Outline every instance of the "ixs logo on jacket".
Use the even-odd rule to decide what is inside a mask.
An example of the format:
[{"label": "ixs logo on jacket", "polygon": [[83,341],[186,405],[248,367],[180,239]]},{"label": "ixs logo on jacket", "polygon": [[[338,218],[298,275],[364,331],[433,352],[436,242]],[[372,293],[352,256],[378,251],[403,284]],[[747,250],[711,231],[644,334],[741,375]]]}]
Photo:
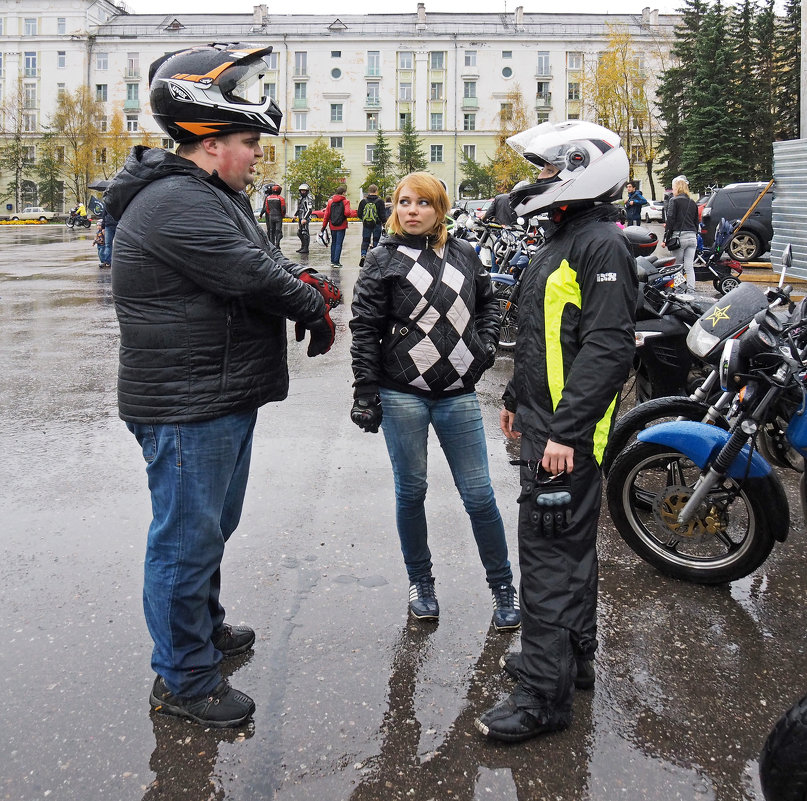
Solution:
[{"label": "ixs logo on jacket", "polygon": [[617,282],[617,272],[604,272],[602,273],[597,273],[596,278],[597,282]]}]

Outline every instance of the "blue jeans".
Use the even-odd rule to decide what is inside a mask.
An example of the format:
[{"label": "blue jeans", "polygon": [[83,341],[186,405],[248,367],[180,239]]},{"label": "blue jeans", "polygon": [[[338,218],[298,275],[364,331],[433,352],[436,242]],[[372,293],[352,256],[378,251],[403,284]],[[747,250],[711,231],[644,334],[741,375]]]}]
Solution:
[{"label": "blue jeans", "polygon": [[335,229],[331,229],[330,234],[331,232],[331,264],[338,264],[340,260],[343,243],[345,237],[346,229],[339,230]]},{"label": "blue jeans", "polygon": [[370,225],[363,225],[362,236],[362,240],[360,254],[364,257],[370,248],[371,238],[372,240],[372,247],[376,247],[378,244],[383,231],[383,227],[380,223],[374,226]]},{"label": "blue jeans", "polygon": [[427,526],[425,512],[425,500],[427,488],[427,445],[429,425],[434,427],[469,518],[489,586],[513,583],[503,523],[491,485],[482,417],[476,394],[472,393],[435,400],[415,395],[382,388],[380,392],[383,412],[382,428],[393,469],[396,500],[396,522],[405,564],[410,581],[429,576],[432,568],[431,555],[427,542]]},{"label": "blue jeans", "polygon": [[102,263],[111,264],[112,250],[113,243],[116,230],[116,226],[107,226],[104,231],[105,235],[105,243],[101,259]]},{"label": "blue jeans", "polygon": [[151,496],[153,520],[149,528],[145,562],[143,599],[146,622],[154,643],[152,666],[173,693],[184,696],[202,695],[213,689],[220,681],[218,666],[223,656],[212,644],[211,635],[223,625],[225,612],[219,601],[221,577],[220,570],[225,544],[239,522],[248,477],[253,431],[258,413],[254,410],[196,423],[164,424],[127,424],[142,448]]}]

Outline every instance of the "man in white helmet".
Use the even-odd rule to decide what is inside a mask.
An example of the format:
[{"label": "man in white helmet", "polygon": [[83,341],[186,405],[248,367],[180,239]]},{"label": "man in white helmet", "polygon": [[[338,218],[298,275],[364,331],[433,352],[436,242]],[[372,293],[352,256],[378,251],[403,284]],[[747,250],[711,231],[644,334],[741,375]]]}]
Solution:
[{"label": "man in white helmet", "polygon": [[309,185],[304,183],[299,186],[299,196],[298,205],[294,217],[298,224],[298,236],[301,242],[301,246],[296,252],[306,255],[309,251],[310,238],[309,225],[314,207],[313,198],[311,197]]},{"label": "man in white helmet", "polygon": [[535,182],[511,192],[513,210],[524,219],[546,210],[552,223],[544,243],[523,275],[519,306],[519,331],[514,360],[514,375],[506,390],[499,422],[507,438],[521,438],[521,489],[519,516],[519,556],[521,577],[522,651],[504,656],[500,665],[518,683],[509,698],[475,719],[476,728],[489,739],[516,742],[569,726],[574,689],[590,689],[594,683],[593,657],[596,649],[597,533],[601,491],[600,463],[615,413],[620,390],[627,377],[634,351],[634,315],[637,291],[634,261],[616,221],[618,212],[610,202],[620,196],[628,176],[628,160],[616,134],[595,124],[574,120],[556,124],[546,123],[509,138],[508,144],[542,171]]}]

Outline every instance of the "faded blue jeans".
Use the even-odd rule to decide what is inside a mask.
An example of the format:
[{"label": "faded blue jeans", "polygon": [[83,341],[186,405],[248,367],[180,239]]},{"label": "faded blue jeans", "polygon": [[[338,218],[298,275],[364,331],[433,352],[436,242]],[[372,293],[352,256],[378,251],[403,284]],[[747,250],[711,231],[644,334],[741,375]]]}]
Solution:
[{"label": "faded blue jeans", "polygon": [[153,519],[149,529],[145,560],[143,602],[147,625],[154,643],[151,668],[163,678],[171,691],[182,696],[204,695],[220,682],[219,666],[222,656],[210,641],[213,633],[223,625],[225,612],[219,601],[221,579],[220,570],[225,544],[239,522],[248,477],[253,433],[257,412],[253,410],[202,422],[157,425],[126,423],[142,447],[151,498]]},{"label": "faded blue jeans", "polygon": [[427,486],[427,445],[429,426],[434,428],[468,515],[489,586],[513,583],[503,522],[497,506],[489,475],[487,448],[481,413],[476,394],[470,393],[435,400],[420,396],[382,388],[380,392],[383,414],[382,428],[393,469],[396,500],[396,521],[403,555],[410,582],[431,575],[432,562],[427,540],[425,501]]}]

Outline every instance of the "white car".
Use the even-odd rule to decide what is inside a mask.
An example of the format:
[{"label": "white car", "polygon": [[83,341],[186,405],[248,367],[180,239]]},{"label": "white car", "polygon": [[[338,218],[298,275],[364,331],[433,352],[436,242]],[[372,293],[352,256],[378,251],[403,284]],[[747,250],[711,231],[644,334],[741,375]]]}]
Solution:
[{"label": "white car", "polygon": [[13,221],[16,220],[38,220],[45,221],[50,220],[55,216],[55,212],[47,210],[41,207],[30,206],[24,208],[23,211],[10,215],[9,219]]},{"label": "white car", "polygon": [[647,204],[642,207],[642,219],[646,222],[663,220],[663,213],[664,205],[663,201],[649,200]]}]

